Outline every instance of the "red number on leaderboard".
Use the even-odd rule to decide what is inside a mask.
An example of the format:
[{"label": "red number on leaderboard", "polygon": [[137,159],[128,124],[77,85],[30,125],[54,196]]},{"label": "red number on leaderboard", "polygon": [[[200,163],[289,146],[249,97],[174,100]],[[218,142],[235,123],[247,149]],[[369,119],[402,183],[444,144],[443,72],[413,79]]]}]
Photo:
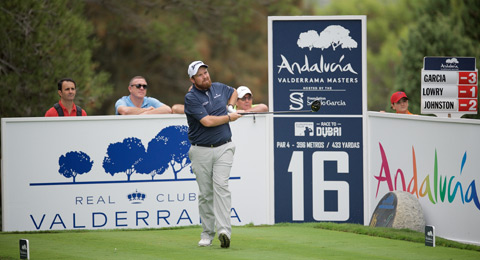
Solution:
[{"label": "red number on leaderboard", "polygon": [[478,88],[476,85],[458,85],[458,98],[477,98]]},{"label": "red number on leaderboard", "polygon": [[459,99],[459,104],[458,111],[469,111],[467,112],[477,111],[477,107],[478,103],[477,99]]},{"label": "red number on leaderboard", "polygon": [[459,84],[477,84],[477,80],[478,80],[477,76],[477,72],[476,72],[463,71],[459,72]]}]

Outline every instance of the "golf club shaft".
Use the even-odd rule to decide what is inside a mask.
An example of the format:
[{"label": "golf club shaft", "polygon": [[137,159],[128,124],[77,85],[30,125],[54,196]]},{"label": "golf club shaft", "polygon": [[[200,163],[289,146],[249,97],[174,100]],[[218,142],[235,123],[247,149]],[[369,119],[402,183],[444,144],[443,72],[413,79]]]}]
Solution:
[{"label": "golf club shaft", "polygon": [[310,110],[300,110],[296,111],[281,111],[263,112],[245,112],[239,113],[237,114],[243,115],[247,115],[264,114],[278,114],[295,113],[312,113],[312,111]]},{"label": "golf club shaft", "polygon": [[285,111],[281,111],[263,112],[242,112],[238,114],[245,115],[264,114],[279,114],[298,113],[303,113],[318,112],[320,108],[321,104],[319,100],[316,100],[311,103],[311,110],[300,110],[294,111],[296,110]]}]

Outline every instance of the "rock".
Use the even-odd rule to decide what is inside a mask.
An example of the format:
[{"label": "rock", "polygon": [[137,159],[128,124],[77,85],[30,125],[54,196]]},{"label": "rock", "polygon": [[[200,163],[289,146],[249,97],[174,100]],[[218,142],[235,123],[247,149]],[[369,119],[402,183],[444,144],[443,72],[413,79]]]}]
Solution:
[{"label": "rock", "polygon": [[370,222],[370,226],[381,227],[392,227],[398,229],[407,228],[416,231],[423,232],[425,227],[425,221],[422,208],[417,198],[413,195],[404,191],[394,191],[386,194],[379,202],[373,214]]}]

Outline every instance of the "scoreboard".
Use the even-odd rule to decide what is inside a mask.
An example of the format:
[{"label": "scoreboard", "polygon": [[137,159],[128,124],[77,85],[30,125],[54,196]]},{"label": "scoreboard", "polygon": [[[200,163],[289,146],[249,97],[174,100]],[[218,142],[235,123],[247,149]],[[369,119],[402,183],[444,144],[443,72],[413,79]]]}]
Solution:
[{"label": "scoreboard", "polygon": [[421,114],[436,114],[437,116],[460,117],[465,114],[476,114],[478,111],[478,71],[475,66],[475,58],[463,57],[425,57],[422,72],[421,99]]}]

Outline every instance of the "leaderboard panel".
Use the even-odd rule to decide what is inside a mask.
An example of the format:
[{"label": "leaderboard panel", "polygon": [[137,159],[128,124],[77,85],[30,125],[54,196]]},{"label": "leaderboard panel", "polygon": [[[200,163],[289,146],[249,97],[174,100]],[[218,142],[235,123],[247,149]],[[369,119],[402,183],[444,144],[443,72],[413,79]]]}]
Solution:
[{"label": "leaderboard panel", "polygon": [[447,115],[455,117],[460,117],[465,114],[476,114],[478,111],[478,71],[475,66],[475,58],[461,57],[456,58],[450,57],[425,57],[424,64],[422,71],[421,102],[421,114],[435,114],[439,116]]}]

